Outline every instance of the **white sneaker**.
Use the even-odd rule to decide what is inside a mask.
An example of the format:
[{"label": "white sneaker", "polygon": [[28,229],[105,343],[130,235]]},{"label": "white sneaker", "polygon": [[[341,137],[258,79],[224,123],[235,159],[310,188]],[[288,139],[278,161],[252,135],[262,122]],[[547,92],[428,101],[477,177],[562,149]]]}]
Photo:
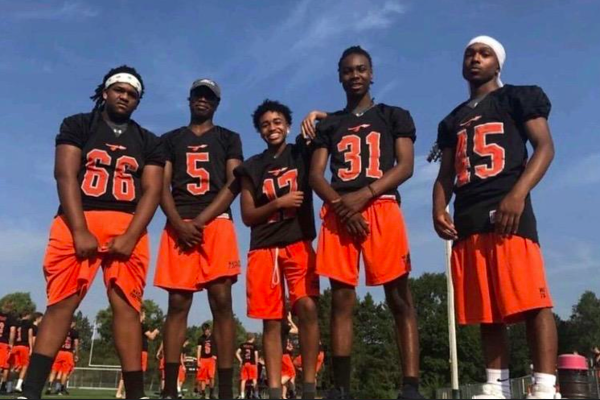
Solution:
[{"label": "white sneaker", "polygon": [[497,385],[488,384],[484,384],[482,390],[482,394],[480,395],[473,396],[472,399],[506,399],[506,398],[502,392],[501,388]]},{"label": "white sneaker", "polygon": [[527,396],[527,399],[561,399],[560,394],[556,393],[556,389],[557,388],[539,384],[535,384],[532,389],[532,393]]}]

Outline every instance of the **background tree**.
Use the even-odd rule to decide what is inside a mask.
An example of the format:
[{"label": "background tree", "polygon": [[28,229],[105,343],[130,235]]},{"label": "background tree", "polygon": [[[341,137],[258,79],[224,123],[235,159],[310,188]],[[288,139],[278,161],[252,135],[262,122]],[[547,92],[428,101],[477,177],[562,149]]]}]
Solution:
[{"label": "background tree", "polygon": [[0,309],[4,309],[4,306],[9,305],[13,314],[19,317],[23,312],[30,313],[35,312],[37,308],[35,303],[32,300],[29,292],[15,292],[3,296],[0,300]]}]

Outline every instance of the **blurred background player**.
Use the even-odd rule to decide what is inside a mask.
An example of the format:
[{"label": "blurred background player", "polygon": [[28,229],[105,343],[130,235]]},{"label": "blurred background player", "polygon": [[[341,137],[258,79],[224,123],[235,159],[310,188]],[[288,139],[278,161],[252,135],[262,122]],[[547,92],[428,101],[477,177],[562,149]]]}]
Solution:
[{"label": "blurred background player", "polygon": [[246,394],[246,385],[247,381],[252,381],[252,389],[251,398],[255,398],[257,394],[258,374],[258,350],[255,344],[256,336],[252,333],[248,333],[246,342],[240,345],[236,353],[236,357],[240,364],[240,398],[245,398]]},{"label": "blurred background player", "polygon": [[214,394],[215,378],[217,354],[215,345],[212,336],[211,328],[209,324],[205,323],[202,327],[203,334],[198,338],[197,355],[198,368],[197,377],[196,388],[201,398],[206,398],[206,386],[209,386],[209,398],[212,399],[216,398]]}]

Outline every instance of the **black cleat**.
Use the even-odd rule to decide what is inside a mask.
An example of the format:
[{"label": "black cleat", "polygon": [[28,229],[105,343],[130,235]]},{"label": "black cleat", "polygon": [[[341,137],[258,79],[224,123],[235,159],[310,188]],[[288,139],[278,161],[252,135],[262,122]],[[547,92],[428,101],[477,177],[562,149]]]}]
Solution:
[{"label": "black cleat", "polygon": [[325,397],[327,399],[350,399],[354,398],[348,393],[344,393],[346,392],[341,388],[334,388],[329,391]]},{"label": "black cleat", "polygon": [[425,397],[419,392],[417,388],[410,386],[405,386],[402,390],[398,395],[397,399],[413,399],[417,400],[421,399],[425,399]]}]

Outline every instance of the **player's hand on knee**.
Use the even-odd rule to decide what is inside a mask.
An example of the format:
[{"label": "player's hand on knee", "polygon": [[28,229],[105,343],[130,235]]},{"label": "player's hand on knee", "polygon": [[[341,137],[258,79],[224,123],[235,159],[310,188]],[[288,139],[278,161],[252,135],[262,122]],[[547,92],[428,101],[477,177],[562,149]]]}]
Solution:
[{"label": "player's hand on knee", "polygon": [[453,222],[452,218],[448,212],[444,210],[440,212],[434,213],[433,218],[434,228],[436,232],[442,239],[447,240],[458,240],[458,233]]},{"label": "player's hand on knee", "polygon": [[346,227],[350,234],[356,238],[360,240],[365,239],[368,235],[370,231],[369,226],[367,222],[361,214],[355,214],[349,218],[346,223]]},{"label": "player's hand on knee", "polygon": [[118,258],[127,259],[130,257],[137,243],[138,239],[134,237],[127,234],[122,235],[118,236],[111,240],[106,247],[109,254]]},{"label": "player's hand on knee", "polygon": [[311,112],[306,116],[302,122],[301,127],[301,133],[305,139],[314,139],[316,136],[316,128],[315,126],[317,121],[321,120],[327,117],[327,113],[320,111],[315,111]]},{"label": "player's hand on knee", "polygon": [[509,193],[500,203],[495,215],[495,233],[505,236],[513,235],[517,233],[519,227],[520,219],[525,207],[525,198],[518,196]]},{"label": "player's hand on knee", "polygon": [[86,259],[94,257],[97,254],[99,245],[97,238],[86,229],[86,230],[79,232],[74,232],[73,237],[74,243],[76,256],[81,259]]}]

